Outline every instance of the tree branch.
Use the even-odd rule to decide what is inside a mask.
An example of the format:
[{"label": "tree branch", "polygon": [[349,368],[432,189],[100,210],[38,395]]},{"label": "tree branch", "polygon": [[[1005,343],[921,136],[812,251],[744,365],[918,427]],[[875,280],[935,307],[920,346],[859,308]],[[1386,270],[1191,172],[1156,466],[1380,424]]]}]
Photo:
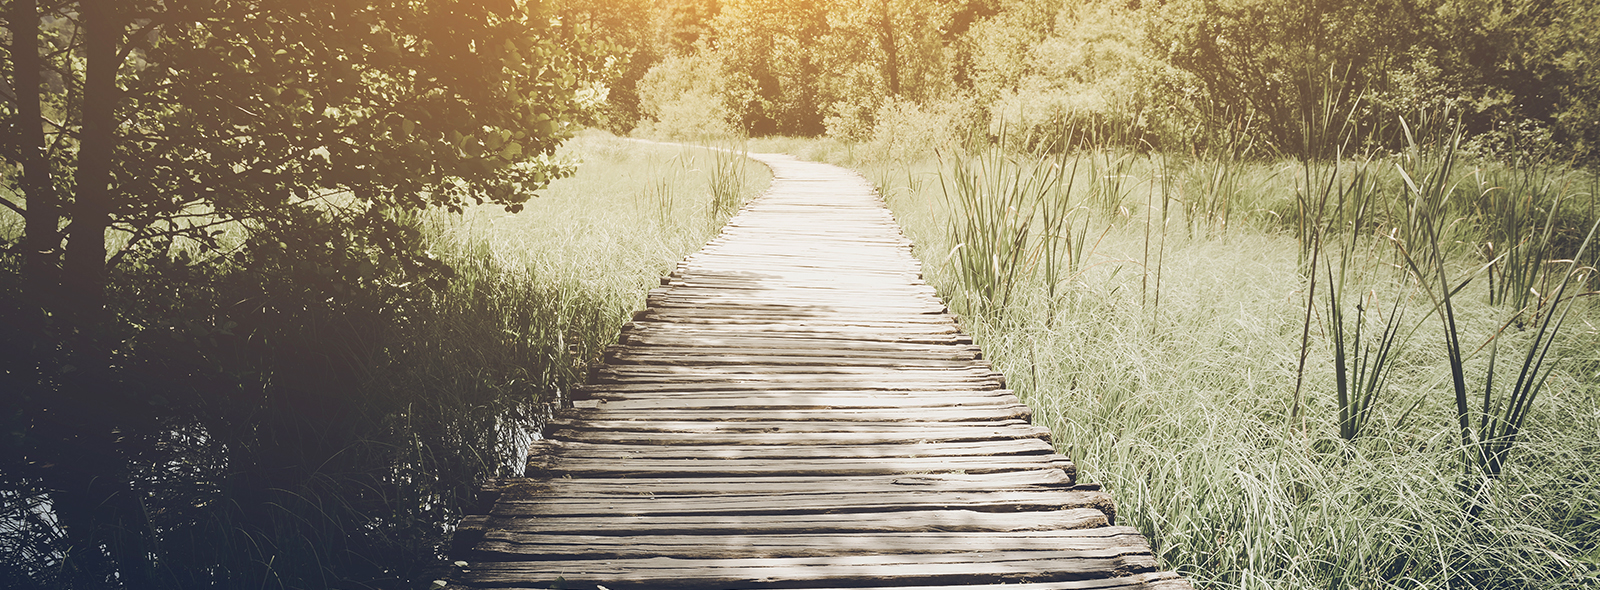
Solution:
[{"label": "tree branch", "polygon": [[9,199],[5,198],[0,198],[0,204],[24,217],[28,216],[26,210],[13,202]]}]

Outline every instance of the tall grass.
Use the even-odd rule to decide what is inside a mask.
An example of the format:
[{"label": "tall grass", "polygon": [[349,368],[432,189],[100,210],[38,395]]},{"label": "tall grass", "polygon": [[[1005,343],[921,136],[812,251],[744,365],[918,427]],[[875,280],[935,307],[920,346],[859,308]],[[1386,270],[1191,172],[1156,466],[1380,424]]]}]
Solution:
[{"label": "tall grass", "polygon": [[[1088,184],[1099,180],[1105,156],[1092,152],[1068,153],[1060,166],[1082,170],[1075,192],[1091,205],[1074,223],[1092,230],[1072,280],[1053,290],[1042,263],[1011,265],[990,284],[1010,285],[1002,313],[972,313],[982,296],[963,277],[963,263],[950,253],[979,214],[939,190],[908,181],[857,150],[854,163],[879,182],[928,270],[928,279],[963,313],[976,337],[1088,480],[1104,483],[1117,497],[1120,516],[1149,535],[1162,558],[1205,588],[1588,588],[1599,582],[1595,516],[1600,513],[1600,381],[1600,312],[1580,280],[1591,263],[1566,263],[1583,240],[1565,238],[1550,285],[1575,272],[1561,300],[1565,323],[1554,340],[1507,326],[1508,306],[1488,303],[1488,281],[1462,281],[1480,271],[1488,223],[1513,223],[1473,208],[1476,170],[1494,164],[1464,160],[1443,120],[1410,127],[1419,145],[1405,153],[1293,163],[1193,158],[1162,165],[1159,155],[1134,157],[1122,171],[1132,185],[1151,189],[1148,214],[1108,210]],[[1455,381],[1488,385],[1491,343],[1575,360],[1541,365],[1537,401],[1470,407],[1472,428],[1508,417],[1522,420],[1493,486],[1462,486],[1464,451],[1480,448],[1461,439]],[[1595,223],[1576,192],[1568,192],[1552,236],[1580,235]],[[1228,193],[1230,223],[1217,224],[1217,207],[1197,203],[1220,172]],[[1000,208],[983,218],[1010,225],[1009,236],[1045,234],[1042,216],[1026,228]],[[990,166],[996,177],[967,184],[1017,183],[1019,169]],[[1439,338],[1442,317],[1454,317],[1456,338]],[[1300,416],[1292,420],[1297,377],[1304,379]],[[1556,194],[1534,197],[1544,220]],[[1164,216],[1157,198],[1183,204]],[[1171,195],[1162,195],[1164,176],[1176,179]],[[906,170],[933,171],[935,164],[901,165]],[[815,146],[817,158],[844,152]],[[1508,440],[1501,430],[1476,440]],[[944,175],[963,174],[949,158]],[[1304,232],[1318,252],[1302,251]],[[1450,296],[1450,313],[1434,302]],[[1159,297],[1160,314],[1145,311]]]},{"label": "tall grass", "polygon": [[1070,275],[1074,260],[1081,260],[1082,236],[1070,235],[1070,220],[1077,206],[1072,200],[1073,181],[1076,177],[1076,162],[1069,170],[1065,156],[1034,155],[1014,156],[994,147],[972,156],[955,153],[946,174],[940,173],[940,187],[947,206],[963,213],[948,226],[951,248],[946,260],[954,266],[965,295],[969,293],[968,306],[976,312],[1000,315],[1011,306],[1011,298],[1020,278],[1039,268],[1043,274],[1046,290],[1053,294],[1064,277],[1063,268]]},{"label": "tall grass", "polygon": [[519,282],[523,287],[491,298],[495,307],[481,310],[485,317],[519,317],[515,310],[541,309],[544,316],[503,326],[505,332],[542,347],[537,356],[550,359],[536,383],[543,391],[562,391],[581,380],[587,367],[614,339],[622,323],[643,304],[644,294],[683,257],[700,248],[741,204],[765,188],[771,175],[741,154],[714,149],[633,142],[594,132],[574,139],[562,150],[580,162],[574,177],[558,181],[514,215],[493,207],[470,209],[458,216],[442,216],[433,220],[433,243],[462,269],[458,288],[469,290]]}]

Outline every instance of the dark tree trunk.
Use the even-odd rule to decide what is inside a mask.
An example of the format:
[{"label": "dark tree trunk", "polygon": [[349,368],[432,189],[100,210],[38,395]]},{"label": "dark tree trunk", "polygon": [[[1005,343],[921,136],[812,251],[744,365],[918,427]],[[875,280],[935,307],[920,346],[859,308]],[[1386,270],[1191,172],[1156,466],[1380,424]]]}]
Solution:
[{"label": "dark tree trunk", "polygon": [[890,7],[890,0],[880,0],[880,44],[886,56],[884,69],[890,97],[898,97],[901,91],[900,75],[898,64],[898,46],[893,25],[893,17]]},{"label": "dark tree trunk", "polygon": [[64,285],[71,298],[73,320],[81,330],[92,330],[103,323],[105,309],[106,251],[105,241],[112,211],[111,188],[111,163],[115,138],[115,108],[118,97],[116,78],[118,67],[117,44],[123,33],[123,27],[116,13],[114,0],[97,0],[82,4],[85,39],[86,67],[76,180],[64,264]]},{"label": "dark tree trunk", "polygon": [[39,55],[40,17],[35,0],[13,0],[8,16],[12,39],[11,49],[17,104],[16,108],[15,151],[23,169],[21,186],[26,202],[23,271],[25,295],[30,309],[26,310],[27,325],[18,326],[37,343],[44,327],[43,309],[57,299],[61,237],[59,230],[61,214],[48,157],[41,106],[41,63]]},{"label": "dark tree trunk", "polygon": [[[87,0],[79,4],[83,30],[85,67],[74,199],[65,209],[69,219],[61,277],[64,315],[72,330],[64,336],[73,371],[63,380],[60,407],[74,419],[64,433],[63,463],[52,473],[52,505],[76,547],[82,547],[90,561],[111,561],[116,572],[115,581],[85,580],[128,588],[157,588],[153,573],[154,545],[147,515],[133,483],[129,459],[124,452],[140,435],[130,422],[137,404],[115,380],[110,353],[113,346],[112,317],[107,307],[106,237],[115,206],[111,185],[116,129],[116,106],[121,94],[116,82],[120,63],[118,47],[125,33],[125,22],[118,9],[118,0]],[[83,569],[93,577],[101,567],[92,563]]]}]

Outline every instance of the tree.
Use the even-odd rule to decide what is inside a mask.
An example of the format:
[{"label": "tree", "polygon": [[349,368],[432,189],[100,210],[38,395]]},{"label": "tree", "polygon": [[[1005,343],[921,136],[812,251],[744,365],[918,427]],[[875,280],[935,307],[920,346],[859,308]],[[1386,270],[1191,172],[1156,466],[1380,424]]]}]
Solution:
[{"label": "tree", "polygon": [[1307,3],[1276,0],[1186,0],[1153,7],[1147,33],[1153,51],[1200,80],[1211,104],[1208,110],[1242,119],[1255,119],[1271,145],[1285,154],[1323,156],[1305,151],[1336,143],[1308,135],[1321,109],[1330,105],[1337,111],[1362,94],[1375,89],[1367,83],[1372,73],[1385,71],[1405,51],[1418,17],[1408,2],[1351,2],[1347,0],[1321,0]]},{"label": "tree", "polygon": [[800,0],[728,0],[712,22],[713,35],[707,46],[721,53],[728,69],[752,77],[756,83],[755,99],[743,110],[745,131],[751,135],[786,134],[812,136],[823,132],[822,98],[818,81],[826,70],[817,44],[828,28],[826,3]]},{"label": "tree", "polygon": [[[325,262],[324,271],[350,277],[343,285],[423,285],[447,275],[407,223],[408,212],[489,202],[514,210],[561,170],[547,159],[580,111],[573,97],[596,61],[587,40],[554,24],[545,4],[519,1],[241,0],[89,0],[58,2],[6,0],[3,11],[9,36],[4,52],[5,191],[0,202],[24,220],[23,236],[6,250],[5,265],[21,279],[7,282],[4,321],[15,329],[0,351],[6,441],[0,469],[42,483],[71,545],[66,564],[71,587],[156,586],[160,553],[143,509],[135,467],[167,435],[202,420],[223,398],[172,399],[134,386],[128,349],[138,333],[177,327],[136,325],[129,309],[158,299],[159,284],[140,291],[115,282],[136,262],[155,262],[175,273],[201,273],[208,265]],[[269,484],[274,463],[268,448],[256,463],[236,462],[244,478]],[[274,424],[241,424],[263,436]]]}]

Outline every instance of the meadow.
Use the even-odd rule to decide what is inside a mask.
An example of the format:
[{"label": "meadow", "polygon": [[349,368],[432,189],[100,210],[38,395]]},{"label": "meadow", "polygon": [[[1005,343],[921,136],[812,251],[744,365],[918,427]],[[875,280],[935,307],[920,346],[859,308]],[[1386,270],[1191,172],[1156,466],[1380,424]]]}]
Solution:
[{"label": "meadow", "polygon": [[1142,529],[1164,561],[1207,589],[1376,588],[1594,588],[1600,579],[1600,309],[1594,302],[1594,243],[1574,262],[1597,218],[1594,173],[1548,164],[1518,167],[1462,155],[1455,137],[1446,130],[1417,138],[1410,151],[1324,161],[1175,155],[1099,147],[1053,153],[913,140],[865,142],[761,140],[751,149],[784,151],[853,167],[877,184],[925,263],[927,276],[950,305],[1087,480],[1104,484],[1117,497],[1119,521]]}]

